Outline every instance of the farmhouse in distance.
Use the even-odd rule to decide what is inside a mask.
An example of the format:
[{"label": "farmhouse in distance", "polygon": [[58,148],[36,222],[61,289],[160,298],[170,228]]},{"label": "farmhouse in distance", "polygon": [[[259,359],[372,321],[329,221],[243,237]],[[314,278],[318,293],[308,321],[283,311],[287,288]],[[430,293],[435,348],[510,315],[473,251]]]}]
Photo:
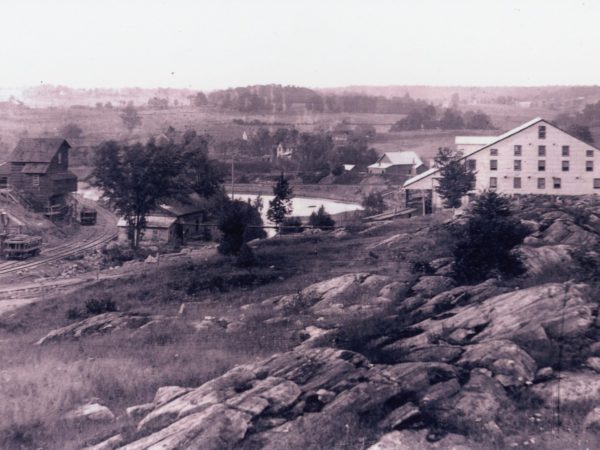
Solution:
[{"label": "farmhouse in distance", "polygon": [[[509,195],[529,194],[560,195],[582,195],[600,193],[600,162],[594,162],[600,157],[600,151],[595,147],[578,139],[542,118],[536,118],[496,137],[469,137],[461,136],[456,138],[457,149],[462,151],[462,158],[475,173],[476,181],[468,197],[485,190],[490,190]],[[431,197],[432,207],[442,207],[442,200],[436,191],[440,167],[434,167],[407,180],[404,184],[407,202],[425,192]]]}]

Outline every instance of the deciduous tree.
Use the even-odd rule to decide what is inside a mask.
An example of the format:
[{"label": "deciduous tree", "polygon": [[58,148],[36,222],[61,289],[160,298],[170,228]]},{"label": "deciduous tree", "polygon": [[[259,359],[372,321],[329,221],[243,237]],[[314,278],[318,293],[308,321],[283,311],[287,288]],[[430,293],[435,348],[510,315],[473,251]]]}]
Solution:
[{"label": "deciduous tree", "polygon": [[461,206],[461,200],[472,187],[472,185],[475,181],[475,175],[472,169],[461,158],[462,156],[460,152],[454,152],[448,148],[440,148],[435,158],[436,165],[440,168],[439,172],[440,176],[435,190],[443,200],[444,206],[448,208],[456,208]]}]

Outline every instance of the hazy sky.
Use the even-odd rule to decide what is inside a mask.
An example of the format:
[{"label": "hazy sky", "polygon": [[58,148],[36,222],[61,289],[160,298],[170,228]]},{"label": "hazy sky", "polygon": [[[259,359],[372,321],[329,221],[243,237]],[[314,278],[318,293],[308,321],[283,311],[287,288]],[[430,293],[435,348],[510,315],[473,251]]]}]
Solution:
[{"label": "hazy sky", "polygon": [[393,1],[315,0],[221,0],[209,1],[187,0],[0,0],[2,23],[0,27],[0,87],[15,87],[44,83],[86,87],[190,87],[196,89],[212,89],[251,84],[276,83],[321,87],[357,84],[509,85],[600,84],[600,1],[518,0],[399,0]]}]

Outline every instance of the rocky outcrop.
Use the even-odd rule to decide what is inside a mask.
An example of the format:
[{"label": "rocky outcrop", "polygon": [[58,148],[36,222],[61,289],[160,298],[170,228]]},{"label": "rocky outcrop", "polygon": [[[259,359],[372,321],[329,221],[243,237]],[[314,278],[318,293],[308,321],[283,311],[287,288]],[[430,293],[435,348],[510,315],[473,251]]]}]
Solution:
[{"label": "rocky outcrop", "polygon": [[573,247],[568,245],[561,244],[557,245],[548,245],[540,247],[522,246],[518,249],[518,253],[525,268],[529,274],[535,275],[548,274],[548,270],[556,270],[557,267],[567,267],[572,261],[571,251]]},{"label": "rocky outcrop", "polygon": [[36,345],[41,345],[66,339],[77,339],[86,336],[97,334],[102,334],[124,329],[133,329],[138,328],[146,324],[152,320],[151,316],[133,315],[116,312],[110,312],[93,316],[89,318],[52,331],[36,342]]}]

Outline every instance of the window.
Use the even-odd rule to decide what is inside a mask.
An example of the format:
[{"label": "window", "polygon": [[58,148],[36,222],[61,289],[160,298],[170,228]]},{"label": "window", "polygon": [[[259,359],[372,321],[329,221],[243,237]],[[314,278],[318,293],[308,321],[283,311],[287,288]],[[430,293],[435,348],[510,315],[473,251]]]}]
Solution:
[{"label": "window", "polygon": [[538,163],[538,171],[545,171],[546,166],[545,164],[545,160],[539,160]]},{"label": "window", "polygon": [[592,161],[586,161],[586,171],[589,172],[593,172],[593,166],[594,162]]},{"label": "window", "polygon": [[497,160],[490,160],[490,170],[495,171],[496,171],[498,167]]},{"label": "window", "polygon": [[157,229],[153,229],[152,232],[152,240],[156,241],[157,240],[158,240],[160,236],[159,234],[159,230]]},{"label": "window", "polygon": [[519,177],[515,177],[513,180],[513,188],[517,189],[521,188],[521,178]]},{"label": "window", "polygon": [[39,186],[40,182],[39,175],[33,175],[32,178],[32,185],[35,186]]},{"label": "window", "polygon": [[565,172],[569,171],[569,161],[562,161],[562,171]]},{"label": "window", "polygon": [[472,159],[468,159],[470,160],[467,160],[467,168],[472,171],[476,170],[476,160]]},{"label": "window", "polygon": [[543,157],[546,156],[546,147],[545,145],[542,145],[538,146],[538,156],[539,156]]},{"label": "window", "polygon": [[497,178],[495,177],[490,177],[489,185],[490,189],[496,189],[497,187]]},{"label": "window", "polygon": [[600,189],[600,178],[594,178],[593,183],[594,190],[595,189]]},{"label": "window", "polygon": [[521,160],[514,160],[514,170],[519,171],[521,170]]},{"label": "window", "polygon": [[538,138],[541,139],[545,139],[546,137],[546,127],[542,125],[541,124],[538,128]]},{"label": "window", "polygon": [[8,187],[8,177],[6,176],[0,176],[0,188],[4,188]]},{"label": "window", "polygon": [[62,151],[59,151],[57,155],[57,159],[58,165],[61,165],[62,163]]},{"label": "window", "polygon": [[570,152],[570,147],[568,146],[562,146],[562,156],[569,156]]},{"label": "window", "polygon": [[514,156],[521,156],[522,154],[522,146],[520,145],[515,145],[514,148]]},{"label": "window", "polygon": [[553,188],[556,189],[560,189],[561,187],[561,179],[559,178],[553,178]]},{"label": "window", "polygon": [[498,150],[497,148],[494,148],[490,149],[490,155],[493,156],[497,156],[498,154]]},{"label": "window", "polygon": [[586,150],[586,157],[590,158],[594,156],[594,151],[592,150]]},{"label": "window", "polygon": [[545,180],[545,178],[538,178],[537,181],[537,185],[538,189],[545,189],[546,185]]}]

